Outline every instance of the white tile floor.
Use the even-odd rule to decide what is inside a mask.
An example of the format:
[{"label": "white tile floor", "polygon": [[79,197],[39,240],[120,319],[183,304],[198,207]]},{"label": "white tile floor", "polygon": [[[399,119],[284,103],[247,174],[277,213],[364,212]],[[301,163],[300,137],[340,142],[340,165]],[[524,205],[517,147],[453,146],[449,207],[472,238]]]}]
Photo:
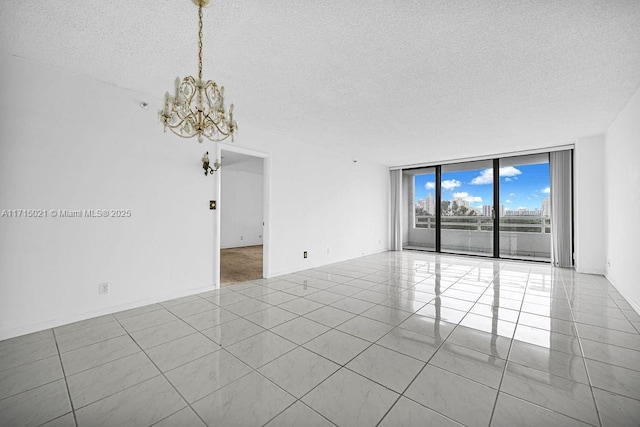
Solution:
[{"label": "white tile floor", "polygon": [[134,309],[0,342],[0,425],[5,426],[204,426],[393,426],[462,425],[477,426],[555,425],[640,426],[640,317],[605,279],[552,268],[546,265],[438,255],[407,251],[380,254],[267,280],[237,284],[216,291]]}]

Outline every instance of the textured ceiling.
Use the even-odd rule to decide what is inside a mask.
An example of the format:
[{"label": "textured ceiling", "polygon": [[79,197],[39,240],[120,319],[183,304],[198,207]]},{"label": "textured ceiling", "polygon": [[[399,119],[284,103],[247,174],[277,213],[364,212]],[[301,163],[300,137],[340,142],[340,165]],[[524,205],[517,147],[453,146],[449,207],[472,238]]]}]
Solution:
[{"label": "textured ceiling", "polygon": [[[389,165],[396,165],[463,157],[566,143],[577,137],[603,132],[640,84],[640,0],[565,0],[561,1],[377,0],[343,1],[261,0],[247,1],[215,0],[205,11],[204,76],[226,86],[228,100],[235,103],[239,123],[306,143],[316,144]],[[0,4],[2,51],[145,94],[155,110],[163,93],[171,88],[175,77],[196,73],[197,10],[190,0],[67,0],[63,1],[3,0]]]}]

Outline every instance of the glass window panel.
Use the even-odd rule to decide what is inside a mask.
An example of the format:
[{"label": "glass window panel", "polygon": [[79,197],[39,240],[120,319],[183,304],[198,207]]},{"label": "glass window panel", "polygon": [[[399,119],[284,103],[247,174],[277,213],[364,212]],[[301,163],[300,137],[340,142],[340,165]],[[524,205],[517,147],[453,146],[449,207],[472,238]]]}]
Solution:
[{"label": "glass window panel", "polygon": [[408,249],[435,250],[436,210],[435,168],[420,168],[422,169],[404,170],[405,181],[410,189],[407,202],[408,207],[407,212],[407,222],[406,238],[404,241],[404,248]]},{"label": "glass window panel", "polygon": [[549,261],[551,244],[550,239],[551,224],[550,209],[549,155],[541,154],[500,159],[500,189],[499,193],[500,207],[500,257]]},{"label": "glass window panel", "polygon": [[493,256],[493,164],[491,160],[470,162],[442,166],[441,189],[441,251],[445,252]]}]

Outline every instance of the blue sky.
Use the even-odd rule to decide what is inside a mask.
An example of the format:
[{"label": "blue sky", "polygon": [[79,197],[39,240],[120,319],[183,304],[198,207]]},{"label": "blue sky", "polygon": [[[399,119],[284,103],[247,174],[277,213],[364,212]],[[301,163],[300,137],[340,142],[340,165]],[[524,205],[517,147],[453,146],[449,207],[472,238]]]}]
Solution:
[{"label": "blue sky", "polygon": [[[541,200],[549,195],[549,163],[512,166],[500,168],[500,203],[512,210],[520,208],[532,209],[541,208]],[[480,208],[484,205],[492,205],[493,177],[491,168],[470,171],[454,172],[446,172],[442,174],[442,200],[451,200],[455,197],[460,197],[468,200],[473,207]],[[425,198],[428,192],[435,196],[435,174],[415,176],[415,202]]]}]

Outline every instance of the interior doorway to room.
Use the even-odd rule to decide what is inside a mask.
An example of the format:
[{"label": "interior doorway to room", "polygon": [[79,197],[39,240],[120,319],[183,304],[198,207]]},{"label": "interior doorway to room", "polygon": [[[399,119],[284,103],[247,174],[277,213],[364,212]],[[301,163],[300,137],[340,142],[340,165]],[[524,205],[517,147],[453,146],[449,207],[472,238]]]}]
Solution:
[{"label": "interior doorway to room", "polygon": [[220,198],[220,287],[234,283],[263,278],[264,274],[264,252],[263,248],[264,232],[264,158],[223,150],[221,151]]}]

